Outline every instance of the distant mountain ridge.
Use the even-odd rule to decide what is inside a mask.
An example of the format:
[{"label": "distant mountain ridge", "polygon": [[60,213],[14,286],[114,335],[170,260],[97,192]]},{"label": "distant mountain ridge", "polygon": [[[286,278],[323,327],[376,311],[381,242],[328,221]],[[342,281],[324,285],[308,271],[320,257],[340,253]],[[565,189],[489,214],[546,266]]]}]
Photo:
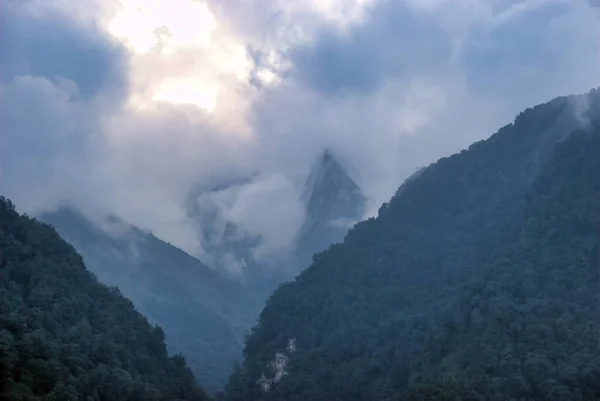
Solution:
[{"label": "distant mountain ridge", "polygon": [[119,224],[119,231],[111,234],[74,209],[63,207],[53,212],[41,214],[40,219],[56,228],[59,233],[79,251],[88,267],[103,283],[118,287],[150,321],[160,324],[166,332],[166,341],[171,352],[179,352],[186,356],[192,369],[209,392],[218,390],[229,373],[232,365],[239,357],[245,334],[255,320],[261,305],[247,294],[238,283],[224,278],[195,258],[148,233],[114,219],[112,224]]},{"label": "distant mountain ridge", "polygon": [[[244,337],[254,324],[265,299],[278,284],[293,277],[293,273],[308,265],[313,254],[324,250],[331,243],[342,239],[348,228],[344,225],[331,225],[341,219],[358,220],[363,213],[365,198],[361,191],[328,150],[315,164],[305,186],[307,217],[296,251],[285,260],[287,268],[265,267],[253,260],[252,249],[261,239],[247,237],[233,224],[221,221],[215,205],[204,203],[205,208],[195,211],[206,241],[204,245],[215,266],[210,268],[194,257],[148,233],[112,217],[99,222],[90,220],[74,208],[64,207],[40,216],[41,220],[51,225],[82,254],[90,270],[94,272],[103,283],[119,287],[150,320],[164,327],[169,350],[183,354],[207,391],[212,392],[222,388],[233,364],[241,355]],[[244,263],[242,278],[225,274],[218,263]],[[249,178],[234,181],[215,187],[214,191],[225,191],[250,182]]]},{"label": "distant mountain ridge", "polygon": [[151,325],[117,289],[100,283],[86,267],[80,255],[50,227],[15,211],[14,204],[0,196],[0,400],[58,401],[91,400],[151,400],[162,401],[183,400],[194,401],[208,400],[181,356],[169,357],[164,341],[164,332],[160,327]]}]

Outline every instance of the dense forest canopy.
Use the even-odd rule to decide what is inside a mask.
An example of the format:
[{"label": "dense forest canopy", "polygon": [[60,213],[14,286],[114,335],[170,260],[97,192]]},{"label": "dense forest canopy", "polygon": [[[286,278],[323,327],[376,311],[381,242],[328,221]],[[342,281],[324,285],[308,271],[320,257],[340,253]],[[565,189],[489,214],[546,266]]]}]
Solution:
[{"label": "dense forest canopy", "polygon": [[208,400],[181,356],[168,357],[164,340],[165,334],[160,327],[151,325],[116,288],[103,285],[85,267],[81,257],[49,226],[23,215],[19,215],[10,201],[0,196],[0,399],[10,401],[63,401],[78,400],[143,401]]},{"label": "dense forest canopy", "polygon": [[600,396],[600,159],[600,124],[589,132],[579,132],[556,147],[554,156],[537,180],[527,199],[524,224],[517,237],[489,259],[486,274],[465,284],[461,290],[460,297],[444,320],[443,330],[429,337],[421,372],[410,385],[409,399],[428,399],[445,392],[475,399],[593,400]]},{"label": "dense forest canopy", "polygon": [[600,229],[600,92],[594,90],[583,96],[563,97],[525,111],[496,134],[458,154],[439,160],[405,183],[390,202],[382,206],[378,217],[355,225],[343,242],[316,256],[312,266],[291,283],[281,286],[270,298],[246,344],[244,362],[233,374],[227,389],[229,400],[507,400],[587,400],[600,397],[600,367],[598,310]]}]

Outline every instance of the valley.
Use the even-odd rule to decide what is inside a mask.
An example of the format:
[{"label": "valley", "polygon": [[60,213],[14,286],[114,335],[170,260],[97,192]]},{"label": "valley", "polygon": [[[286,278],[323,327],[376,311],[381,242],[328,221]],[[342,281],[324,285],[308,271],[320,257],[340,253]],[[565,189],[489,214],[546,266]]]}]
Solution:
[{"label": "valley", "polygon": [[0,401],[600,401],[600,5],[599,0],[0,0]]},{"label": "valley", "polygon": [[[100,224],[67,206],[39,217],[75,247],[71,248],[48,226],[17,214],[9,200],[3,200],[2,237],[3,306],[2,315],[4,385],[13,400],[18,391],[51,392],[56,398],[84,392],[82,374],[99,362],[111,366],[116,362],[89,353],[86,367],[71,367],[60,350],[69,345],[46,345],[47,341],[72,341],[66,327],[53,326],[39,313],[60,314],[52,305],[61,305],[83,285],[73,283],[72,267],[99,295],[124,304],[110,313],[134,313],[122,323],[140,321],[138,330],[156,333],[162,352],[183,355],[190,367],[185,389],[159,391],[193,391],[191,371],[209,393],[230,401],[295,399],[316,400],[526,399],[530,400],[591,399],[600,395],[597,334],[600,258],[600,189],[597,178],[600,168],[600,91],[592,90],[588,94],[558,98],[520,113],[513,123],[464,151],[433,163],[407,179],[391,200],[380,208],[378,216],[358,223],[342,238],[344,230],[327,222],[358,218],[365,202],[361,192],[327,151],[308,177],[304,198],[309,217],[303,227],[296,252],[288,262],[307,267],[286,283],[260,287],[230,277],[150,233],[110,216]],[[64,370],[65,385],[51,384],[59,378],[48,376],[48,385],[27,384],[23,371],[46,376],[44,365],[32,365],[32,359],[49,357]],[[121,362],[107,375],[134,375],[126,380],[150,380],[135,362]],[[107,327],[92,322],[100,312],[76,312],[88,314],[71,321],[78,325],[91,325],[97,339]],[[131,399],[137,388],[99,389],[94,392],[114,391],[114,399]],[[28,329],[41,345],[55,351],[22,351],[29,338]],[[228,253],[252,255],[241,243],[229,243]],[[249,265],[247,273],[263,283],[260,268]],[[133,339],[112,335],[117,347]],[[40,279],[38,274],[50,274],[64,281]],[[58,294],[56,285],[76,287]],[[31,270],[33,262],[52,270]],[[21,322],[14,313],[31,316]],[[97,307],[106,309],[106,301],[98,301]],[[80,345],[69,352],[84,352]],[[312,251],[311,265],[305,260]]]}]

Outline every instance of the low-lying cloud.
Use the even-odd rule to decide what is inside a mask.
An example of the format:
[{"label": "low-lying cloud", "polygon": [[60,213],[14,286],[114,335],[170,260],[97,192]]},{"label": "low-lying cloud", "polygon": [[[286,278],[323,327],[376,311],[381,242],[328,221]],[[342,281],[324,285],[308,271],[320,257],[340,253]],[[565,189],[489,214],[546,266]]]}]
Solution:
[{"label": "low-lying cloud", "polygon": [[[237,225],[247,236],[263,238],[254,255],[265,260],[290,249],[304,218],[299,194],[311,164],[322,150],[331,147],[370,200],[369,215],[393,194],[403,179],[417,168],[493,133],[522,109],[555,96],[585,91],[598,85],[600,24],[596,1],[577,0],[490,0],[280,1],[224,1],[172,0],[166,9],[151,9],[153,3],[125,0],[95,1],[83,8],[77,0],[46,1],[3,1],[1,17],[1,164],[0,191],[13,199],[19,208],[33,214],[71,203],[91,213],[112,213],[200,256],[206,238],[189,208],[209,198],[217,206],[220,220]],[[254,177],[227,194],[197,191],[247,177]],[[191,194],[198,194],[197,202],[190,202]]]}]

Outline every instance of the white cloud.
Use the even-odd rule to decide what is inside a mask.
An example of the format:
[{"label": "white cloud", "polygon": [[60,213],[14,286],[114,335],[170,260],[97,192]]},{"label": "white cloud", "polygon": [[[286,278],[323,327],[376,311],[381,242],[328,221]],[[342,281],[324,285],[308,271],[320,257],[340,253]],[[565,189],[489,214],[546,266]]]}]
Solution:
[{"label": "white cloud", "polygon": [[[200,253],[201,236],[186,209],[191,188],[209,187],[224,179],[260,173],[251,184],[239,186],[228,201],[218,200],[223,218],[240,226],[246,233],[266,239],[255,255],[267,258],[291,245],[304,216],[297,197],[310,164],[323,148],[332,147],[373,202],[368,213],[373,214],[413,169],[489,135],[525,107],[557,95],[584,91],[598,84],[598,14],[590,11],[584,1],[442,0],[367,1],[257,0],[202,1],[198,0],[113,0],[84,2],[73,0],[9,2],[10,9],[35,15],[38,21],[58,13],[80,29],[103,32],[108,41],[119,42],[126,52],[126,99],[115,99],[110,91],[82,97],[82,83],[54,76],[2,77],[2,190],[30,213],[66,201],[88,208],[109,211],[190,251]],[[344,76],[364,78],[365,83],[327,92],[316,80],[301,79],[303,65],[295,58],[305,50],[314,56],[310,64],[329,85],[344,84]],[[561,6],[560,13],[538,16],[537,12]],[[538,58],[519,49],[541,49]],[[525,37],[510,38],[511,28],[524,33]]]},{"label": "white cloud", "polygon": [[[282,255],[291,250],[290,245],[294,242],[297,231],[304,220],[304,211],[300,199],[300,194],[297,188],[282,174],[276,172],[271,174],[266,174],[255,179],[248,185],[242,186],[235,202],[225,215],[228,220],[244,230],[251,236],[259,236],[264,240],[254,251],[254,256],[257,261],[264,262]],[[274,198],[278,202],[269,202]]]}]

